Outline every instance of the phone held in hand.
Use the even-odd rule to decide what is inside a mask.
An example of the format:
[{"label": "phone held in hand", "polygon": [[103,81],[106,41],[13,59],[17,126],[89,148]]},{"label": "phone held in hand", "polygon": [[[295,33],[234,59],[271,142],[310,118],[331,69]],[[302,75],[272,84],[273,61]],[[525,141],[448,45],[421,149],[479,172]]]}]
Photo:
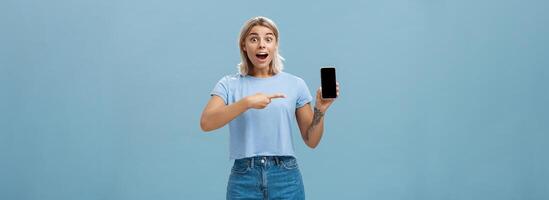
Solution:
[{"label": "phone held in hand", "polygon": [[334,66],[327,66],[321,68],[321,84],[322,98],[337,98],[336,83],[336,70]]}]

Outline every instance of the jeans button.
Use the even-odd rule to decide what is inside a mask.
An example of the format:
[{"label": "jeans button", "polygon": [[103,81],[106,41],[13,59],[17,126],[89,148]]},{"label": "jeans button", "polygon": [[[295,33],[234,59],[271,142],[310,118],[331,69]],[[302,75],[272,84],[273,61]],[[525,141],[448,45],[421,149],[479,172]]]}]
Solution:
[{"label": "jeans button", "polygon": [[265,159],[263,157],[261,160],[262,165],[264,162],[265,164]]}]

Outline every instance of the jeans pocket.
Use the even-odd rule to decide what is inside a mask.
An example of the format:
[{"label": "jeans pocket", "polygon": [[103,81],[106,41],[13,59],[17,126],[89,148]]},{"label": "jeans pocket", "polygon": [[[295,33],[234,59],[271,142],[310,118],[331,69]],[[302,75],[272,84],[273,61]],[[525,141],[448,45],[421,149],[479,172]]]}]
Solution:
[{"label": "jeans pocket", "polygon": [[283,160],[283,165],[282,165],[285,169],[289,169],[289,170],[293,169],[297,169],[298,167],[297,160],[294,158],[291,158]]},{"label": "jeans pocket", "polygon": [[234,164],[231,170],[232,172],[240,174],[243,174],[249,171],[250,169],[250,161],[246,160],[235,160]]}]

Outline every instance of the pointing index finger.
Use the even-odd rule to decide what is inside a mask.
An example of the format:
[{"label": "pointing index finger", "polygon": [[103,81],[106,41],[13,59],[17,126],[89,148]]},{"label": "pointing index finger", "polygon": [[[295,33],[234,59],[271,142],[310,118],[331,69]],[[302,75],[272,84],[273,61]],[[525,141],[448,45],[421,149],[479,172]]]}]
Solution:
[{"label": "pointing index finger", "polygon": [[267,97],[270,99],[277,98],[286,98],[286,95],[282,93],[276,93],[274,94],[273,94]]}]

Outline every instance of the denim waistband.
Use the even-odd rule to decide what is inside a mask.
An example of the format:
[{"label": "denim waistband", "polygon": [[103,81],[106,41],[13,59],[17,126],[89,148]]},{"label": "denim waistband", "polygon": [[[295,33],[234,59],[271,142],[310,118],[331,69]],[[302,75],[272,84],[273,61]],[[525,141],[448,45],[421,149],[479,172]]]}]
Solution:
[{"label": "denim waistband", "polygon": [[255,157],[250,157],[238,159],[235,160],[235,163],[245,163],[252,166],[256,165],[265,165],[270,163],[274,163],[275,164],[280,165],[291,160],[296,159],[292,156],[253,156]]}]

